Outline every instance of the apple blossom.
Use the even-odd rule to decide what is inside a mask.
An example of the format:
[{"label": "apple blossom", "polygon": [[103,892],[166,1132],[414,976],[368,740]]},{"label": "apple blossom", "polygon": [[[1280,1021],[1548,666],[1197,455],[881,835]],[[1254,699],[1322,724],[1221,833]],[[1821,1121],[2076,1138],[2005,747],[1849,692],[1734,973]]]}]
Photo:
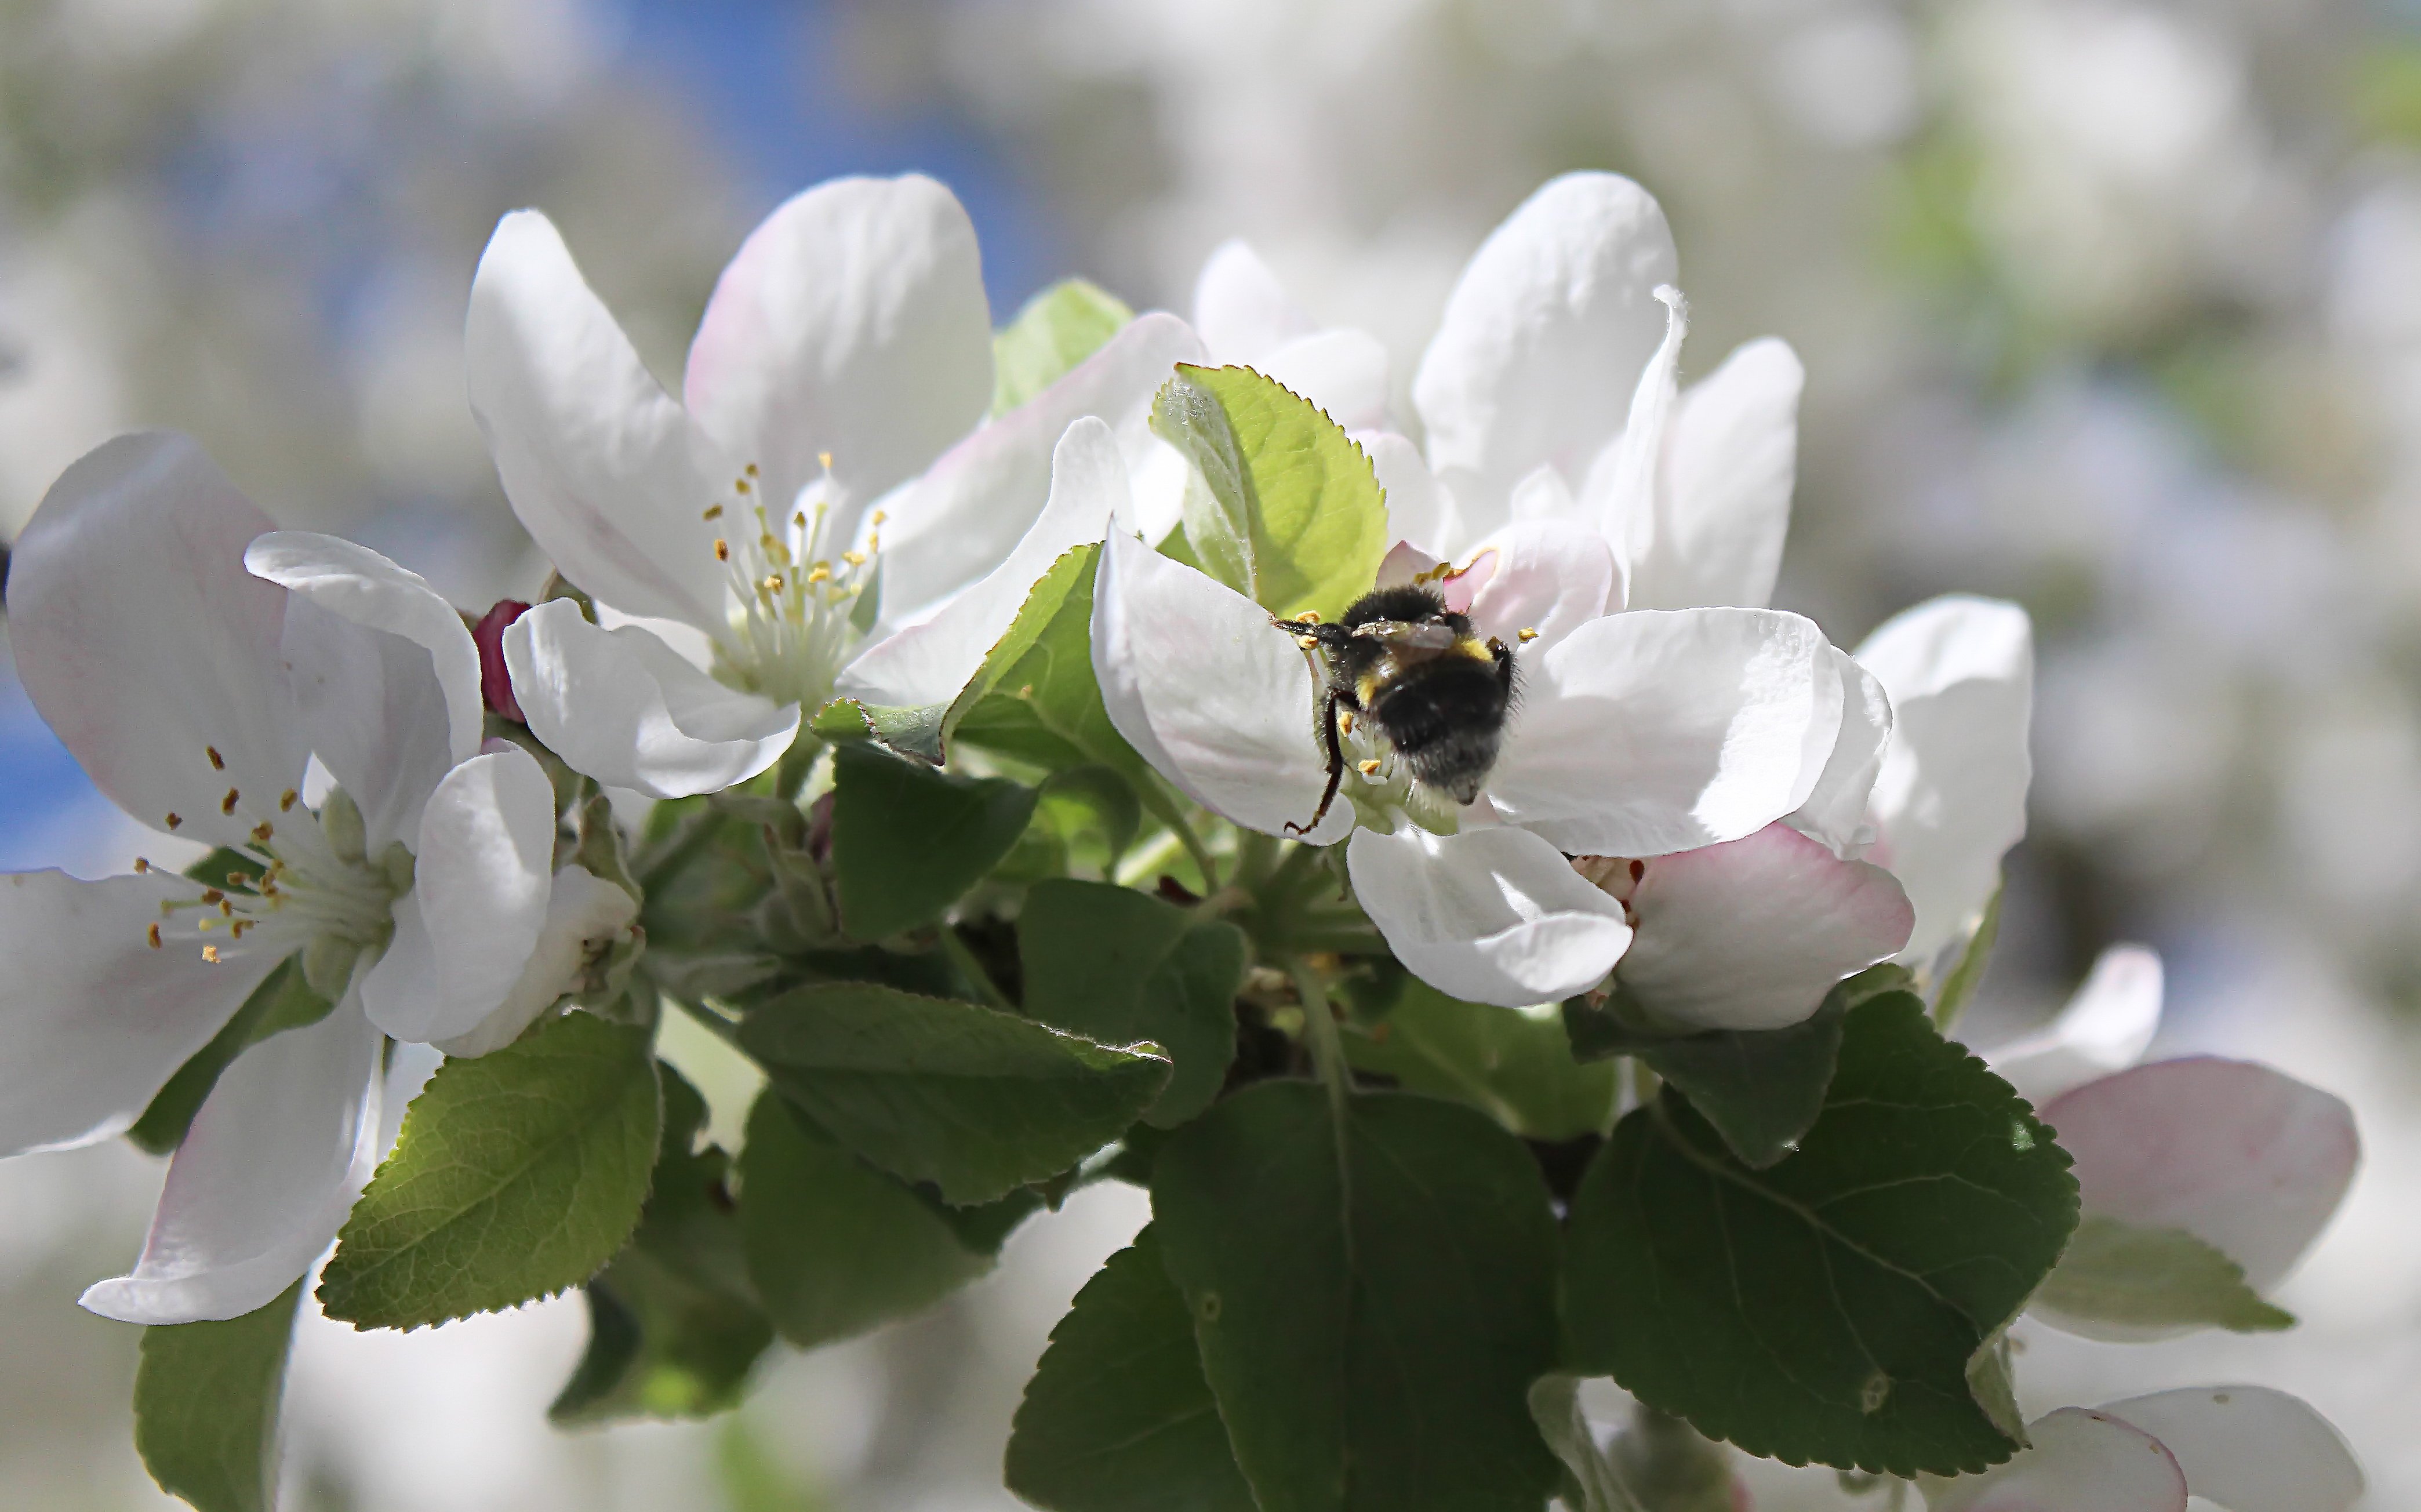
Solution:
[{"label": "apple blossom", "polygon": [[[246,1049],[215,1084],[172,1162],[149,1239],[133,1274],[91,1288],[87,1307],[141,1323],[230,1317],[262,1305],[290,1285],[328,1245],[383,1148],[382,1049],[387,1036],[470,1053],[510,1038],[568,990],[593,947],[632,924],[635,903],[575,865],[555,869],[554,791],[536,759],[514,746],[483,752],[476,653],[459,615],[422,580],[365,548],[328,537],[278,531],[187,438],[157,431],[116,439],[60,477],[16,544],[8,599],[18,670],[34,703],[101,789],[144,825],[238,853],[242,872],[212,886],[138,862],[134,874],[85,882],[55,871],[10,874],[0,891],[0,929],[15,965],[0,1017],[0,1151],[84,1145],[124,1130],[282,962],[291,960],[333,1009]],[[316,811],[301,798],[309,759],[336,780]]]},{"label": "apple blossom", "polygon": [[533,731],[578,772],[662,799],[715,791],[765,771],[793,743],[802,715],[827,701],[841,669],[882,631],[919,621],[1001,562],[1043,507],[1051,450],[1071,420],[1091,413],[1115,419],[1139,470],[1177,486],[1173,457],[1143,432],[1143,408],[1170,364],[1199,353],[1191,330],[1169,315],[1145,315],[1027,405],[978,429],[992,396],[991,330],[973,229],[954,196],[930,179],[828,182],[789,200],[749,237],[718,283],[691,348],[680,402],[652,379],[543,214],[519,210],[500,222],[474,282],[465,340],[471,397],[513,509],[562,574],[617,619],[593,625],[572,600],[544,602],[518,619],[503,637],[516,697]]}]

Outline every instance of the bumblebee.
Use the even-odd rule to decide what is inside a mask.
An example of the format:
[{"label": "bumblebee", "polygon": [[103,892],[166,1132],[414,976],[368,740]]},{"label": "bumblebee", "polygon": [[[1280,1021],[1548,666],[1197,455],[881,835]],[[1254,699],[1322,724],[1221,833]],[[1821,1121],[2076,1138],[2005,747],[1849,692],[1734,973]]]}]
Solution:
[{"label": "bumblebee", "polygon": [[1517,690],[1514,653],[1499,638],[1478,639],[1465,615],[1450,611],[1435,587],[1414,584],[1379,589],[1359,598],[1335,624],[1272,621],[1320,654],[1327,675],[1318,721],[1327,760],[1327,781],[1319,807],[1307,823],[1286,825],[1289,834],[1306,834],[1322,821],[1339,789],[1346,763],[1340,738],[1356,713],[1366,719],[1399,757],[1414,780],[1466,805],[1476,799],[1497,756]]}]

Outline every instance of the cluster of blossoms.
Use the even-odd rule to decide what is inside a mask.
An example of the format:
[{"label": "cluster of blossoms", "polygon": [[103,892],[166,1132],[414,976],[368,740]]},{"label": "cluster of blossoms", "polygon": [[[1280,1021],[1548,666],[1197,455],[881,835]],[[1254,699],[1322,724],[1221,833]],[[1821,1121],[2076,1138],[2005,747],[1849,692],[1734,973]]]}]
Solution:
[{"label": "cluster of blossoms", "polygon": [[[2047,1036],[1977,1062],[1943,1037],[1990,953],[2001,857],[2023,832],[2031,631],[2015,605],[1953,597],[1908,610],[1848,652],[1771,599],[1788,522],[1801,367],[1779,341],[1751,342],[1684,391],[1676,249],[1655,201],[1628,179],[1585,173],[1547,184],[1482,245],[1445,306],[1398,423],[1383,350],[1358,331],[1320,328],[1241,243],[1206,267],[1190,322],[1062,285],[994,335],[965,212],[928,179],[828,183],[783,206],[742,246],[708,303],[677,400],[653,379],[542,215],[508,215],[477,268],[466,331],[469,394],[514,512],[557,569],[546,593],[471,617],[374,552],[273,526],[185,439],[118,439],[61,476],[14,550],[8,625],[27,693],[104,793],[206,858],[97,882],[19,874],[0,898],[16,974],[0,994],[0,1136],[13,1152],[132,1133],[175,1156],[143,1256],[85,1304],[165,1328],[275,1316],[332,1245],[320,1303],[361,1326],[415,1326],[585,1285],[598,1339],[557,1415],[700,1411],[728,1403],[773,1333],[810,1346],[914,1310],[985,1267],[1015,1223],[1088,1179],[1149,1186],[1155,1223],[1082,1294],[1039,1370],[1007,1454],[1011,1488],[1044,1507],[1113,1506],[1117,1484],[1199,1483],[1216,1505],[1342,1505],[1349,1483],[1393,1505],[1675,1509],[1622,1467],[1661,1454],[1730,1480],[1716,1444],[1922,1484],[1935,1506],[2344,1512],[2361,1480],[2332,1429],[2292,1397],[2240,1387],[2019,1416],[2007,1334],[2019,1316],[2099,1337],[2283,1325],[2265,1301],[2337,1207],[2358,1150],[2344,1105],[2264,1068],[2201,1058],[2137,1066],[2160,1014],[2158,961],[2115,954]],[[667,1005],[732,1041],[771,1077],[737,1157],[699,1144],[697,1097],[651,1050]],[[1611,1374],[1645,1414],[1609,1447],[1556,1414],[1556,1381]],[[1400,712],[1456,670],[1483,690],[1417,739]],[[1742,1245],[1711,1172],[1782,1226]],[[1291,1394],[1335,1389],[1372,1406],[1305,1425]],[[196,1496],[164,1429],[143,1443],[164,1486]],[[1151,1380],[1102,1384],[1148,1344]],[[1452,1442],[1408,1440],[1433,1407]]]}]

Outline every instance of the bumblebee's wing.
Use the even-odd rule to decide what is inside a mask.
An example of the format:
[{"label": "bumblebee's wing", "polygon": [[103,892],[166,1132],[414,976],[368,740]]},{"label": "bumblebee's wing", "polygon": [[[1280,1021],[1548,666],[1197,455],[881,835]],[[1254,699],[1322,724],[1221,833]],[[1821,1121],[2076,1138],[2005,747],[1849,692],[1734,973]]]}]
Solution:
[{"label": "bumblebee's wing", "polygon": [[1355,636],[1381,641],[1391,649],[1442,652],[1452,647],[1459,638],[1453,627],[1430,621],[1379,620],[1355,626],[1352,632]]}]

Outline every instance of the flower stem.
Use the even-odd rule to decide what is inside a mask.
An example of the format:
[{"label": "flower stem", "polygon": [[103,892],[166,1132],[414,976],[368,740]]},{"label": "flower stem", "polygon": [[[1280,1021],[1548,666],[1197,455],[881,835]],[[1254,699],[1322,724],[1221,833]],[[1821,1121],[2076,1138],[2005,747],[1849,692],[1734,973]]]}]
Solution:
[{"label": "flower stem", "polygon": [[669,993],[664,993],[691,1018],[735,1050],[741,1049],[738,1026],[722,1013],[684,997]]},{"label": "flower stem", "polygon": [[945,923],[937,927],[937,935],[943,954],[976,990],[985,1005],[1005,1012],[1015,1013],[1022,1011],[1007,996],[959,934],[955,927]]},{"label": "flower stem", "polygon": [[1296,988],[1304,1017],[1306,1039],[1318,1075],[1327,1090],[1342,1154],[1348,1099],[1352,1090],[1351,1073],[1345,1059],[1342,1043],[1326,988],[1319,973],[1300,959],[1290,959],[1285,966]]}]

